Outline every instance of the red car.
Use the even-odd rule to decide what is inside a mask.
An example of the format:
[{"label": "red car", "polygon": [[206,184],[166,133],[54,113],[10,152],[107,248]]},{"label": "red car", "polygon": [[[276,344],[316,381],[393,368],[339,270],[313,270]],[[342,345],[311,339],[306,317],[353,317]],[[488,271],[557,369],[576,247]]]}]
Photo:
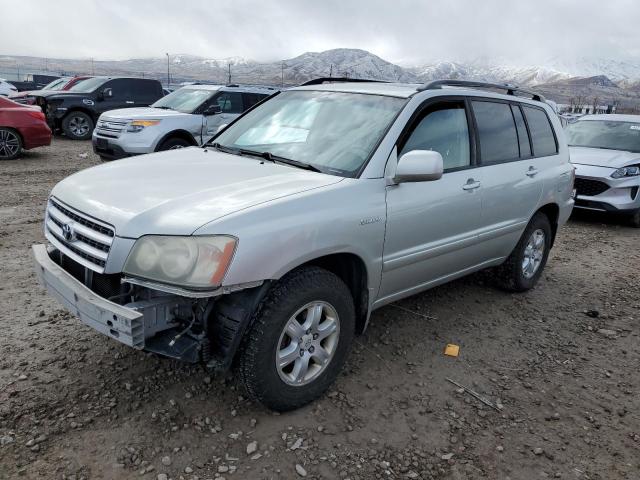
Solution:
[{"label": "red car", "polygon": [[23,105],[0,96],[0,160],[12,159],[17,157],[24,148],[26,150],[41,146],[50,145],[52,133],[46,122],[45,116],[40,107]]},{"label": "red car", "polygon": [[61,91],[65,91],[71,89],[73,86],[86,79],[93,78],[90,76],[77,76],[73,77],[61,77],[49,83],[40,90],[29,91],[25,91],[13,94],[9,96],[10,99],[21,104],[33,105],[35,101],[34,93],[44,91],[42,90]]}]

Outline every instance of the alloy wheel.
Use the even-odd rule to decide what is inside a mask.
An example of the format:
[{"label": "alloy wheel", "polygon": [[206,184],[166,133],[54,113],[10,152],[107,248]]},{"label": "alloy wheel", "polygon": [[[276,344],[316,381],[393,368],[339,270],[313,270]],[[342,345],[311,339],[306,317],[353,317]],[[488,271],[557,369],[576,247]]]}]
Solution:
[{"label": "alloy wheel", "polygon": [[17,135],[13,132],[9,130],[0,129],[0,158],[11,158],[17,154],[20,148],[20,140]]},{"label": "alloy wheel", "polygon": [[545,232],[541,229],[536,229],[530,236],[525,248],[522,263],[522,272],[525,278],[532,278],[538,270],[544,257],[546,243]]},{"label": "alloy wheel", "polygon": [[77,137],[81,137],[85,136],[88,132],[90,128],[89,123],[86,118],[77,116],[75,116],[70,119],[69,124],[69,128],[72,133]]},{"label": "alloy wheel", "polygon": [[319,377],[329,364],[337,349],[340,332],[340,320],[335,308],[325,301],[315,301],[309,303],[298,310],[287,322],[280,336],[276,353],[275,363],[280,378],[289,385],[298,386],[307,384]]}]

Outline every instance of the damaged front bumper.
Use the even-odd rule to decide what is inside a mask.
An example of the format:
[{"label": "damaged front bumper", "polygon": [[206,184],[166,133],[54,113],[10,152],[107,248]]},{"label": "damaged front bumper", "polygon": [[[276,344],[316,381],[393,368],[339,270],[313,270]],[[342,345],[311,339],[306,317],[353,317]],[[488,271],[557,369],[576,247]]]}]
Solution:
[{"label": "damaged front bumper", "polygon": [[109,337],[133,348],[155,352],[167,356],[194,363],[200,360],[201,342],[187,335],[181,335],[174,317],[173,312],[191,301],[167,294],[148,300],[139,300],[123,306],[99,296],[55,262],[50,254],[55,252],[40,244],[32,247],[36,275],[49,294],[55,298],[68,310],[88,326]]}]

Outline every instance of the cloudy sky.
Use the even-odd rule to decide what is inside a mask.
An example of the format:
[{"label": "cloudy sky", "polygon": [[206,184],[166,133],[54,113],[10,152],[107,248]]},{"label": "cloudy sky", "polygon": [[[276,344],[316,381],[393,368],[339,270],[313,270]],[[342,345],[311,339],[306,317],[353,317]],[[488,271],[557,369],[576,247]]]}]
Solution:
[{"label": "cloudy sky", "polygon": [[467,60],[479,57],[499,58],[512,64],[543,61],[552,57],[590,56],[626,60],[640,57],[640,0],[630,0],[276,0],[138,0],[134,1],[116,0],[19,0],[16,15],[3,21],[0,30],[0,54],[103,59],[120,59],[163,56],[165,52],[194,54],[215,58],[241,56],[260,61],[270,61],[294,57],[306,51],[318,51],[341,47],[365,49],[396,63],[417,64],[434,60]]}]

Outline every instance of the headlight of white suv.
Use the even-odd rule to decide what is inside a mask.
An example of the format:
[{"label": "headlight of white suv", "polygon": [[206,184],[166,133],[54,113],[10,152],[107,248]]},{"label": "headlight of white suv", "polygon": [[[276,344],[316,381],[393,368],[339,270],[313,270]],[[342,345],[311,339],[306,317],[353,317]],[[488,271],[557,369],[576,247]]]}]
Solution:
[{"label": "headlight of white suv", "polygon": [[127,126],[127,132],[136,133],[142,131],[146,127],[158,125],[162,121],[158,120],[134,120]]},{"label": "headlight of white suv", "polygon": [[627,177],[636,176],[640,175],[640,166],[635,165],[633,166],[629,166],[620,168],[614,171],[610,176],[617,179]]},{"label": "headlight of white suv", "polygon": [[216,287],[220,285],[231,261],[237,244],[237,238],[223,235],[207,236],[163,236],[149,235],[141,237],[137,240],[125,263],[124,272],[132,276],[185,287],[200,288],[207,288]]}]

